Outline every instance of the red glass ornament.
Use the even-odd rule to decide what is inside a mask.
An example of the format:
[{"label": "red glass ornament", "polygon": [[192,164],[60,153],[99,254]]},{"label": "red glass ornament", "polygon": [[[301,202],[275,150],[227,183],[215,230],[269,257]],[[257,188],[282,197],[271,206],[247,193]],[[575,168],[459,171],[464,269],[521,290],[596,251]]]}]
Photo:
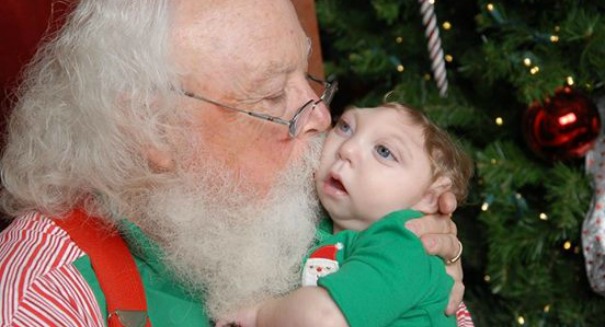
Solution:
[{"label": "red glass ornament", "polygon": [[565,160],[583,157],[593,144],[600,132],[601,123],[597,106],[591,99],[569,87],[563,87],[555,92],[554,96],[547,98],[543,103],[535,102],[528,108],[523,117],[523,129],[529,147],[538,155],[549,160]]}]

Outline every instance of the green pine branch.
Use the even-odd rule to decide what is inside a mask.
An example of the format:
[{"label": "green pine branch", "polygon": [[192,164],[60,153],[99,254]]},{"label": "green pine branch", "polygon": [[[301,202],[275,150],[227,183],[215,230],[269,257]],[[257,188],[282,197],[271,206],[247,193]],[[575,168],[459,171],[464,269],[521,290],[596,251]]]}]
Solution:
[{"label": "green pine branch", "polygon": [[[582,160],[555,162],[532,152],[524,137],[523,115],[529,105],[553,95],[556,89],[567,84],[597,100],[605,94],[605,2],[569,0],[510,0],[497,2],[482,0],[437,1],[435,7],[444,53],[452,57],[446,65],[449,85],[448,97],[442,99],[433,78],[418,2],[399,0],[320,0],[317,4],[326,72],[338,75],[341,87],[332,107],[336,116],[346,105],[373,106],[382,102],[387,94],[390,101],[400,101],[422,109],[436,122],[457,137],[474,159],[476,168],[467,203],[457,211],[455,217],[465,249],[463,260],[465,267],[466,301],[478,326],[605,326],[605,299],[591,290],[586,278],[581,245],[581,225],[594,194]],[[452,29],[442,28],[447,21]]]}]

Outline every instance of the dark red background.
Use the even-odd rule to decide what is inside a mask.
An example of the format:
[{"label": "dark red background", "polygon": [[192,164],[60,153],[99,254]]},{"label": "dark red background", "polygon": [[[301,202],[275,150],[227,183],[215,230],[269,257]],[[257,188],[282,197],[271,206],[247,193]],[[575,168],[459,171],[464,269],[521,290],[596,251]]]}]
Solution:
[{"label": "dark red background", "polygon": [[55,31],[60,25],[69,5],[73,1],[65,0],[4,0],[1,7],[0,32],[0,82],[2,89],[0,104],[1,113],[0,120],[0,125],[3,131],[4,124],[10,107],[11,93],[19,81],[19,77],[24,65],[30,60],[43,36]]}]

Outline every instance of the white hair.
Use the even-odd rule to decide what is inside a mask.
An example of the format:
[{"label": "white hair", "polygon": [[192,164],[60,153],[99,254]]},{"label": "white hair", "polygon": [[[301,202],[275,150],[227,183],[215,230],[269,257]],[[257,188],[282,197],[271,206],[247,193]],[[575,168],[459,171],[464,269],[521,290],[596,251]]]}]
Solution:
[{"label": "white hair", "polygon": [[[297,285],[299,263],[313,239],[317,219],[318,205],[311,177],[319,156],[321,138],[311,142],[307,155],[289,163],[289,170],[276,173],[278,181],[265,198],[259,200],[250,181],[234,172],[225,171],[219,160],[206,155],[204,141],[190,135],[189,112],[177,106],[177,94],[173,91],[179,84],[180,69],[169,59],[171,12],[168,0],[81,0],[56,38],[42,47],[27,70],[17,103],[10,121],[7,145],[0,162],[4,189],[0,203],[8,214],[17,215],[30,210],[38,210],[50,215],[60,215],[78,206],[84,206],[90,213],[110,218],[128,217],[162,248],[165,261],[177,277],[194,292],[204,294],[207,311],[212,317],[218,317],[239,307],[254,303],[268,295],[286,292]],[[178,162],[193,162],[190,167],[179,167],[165,171],[149,166],[149,148],[167,152]]]},{"label": "white hair", "polygon": [[[90,213],[110,218],[128,217],[161,246],[165,261],[175,275],[195,293],[204,295],[207,313],[213,317],[219,317],[240,307],[254,303],[271,294],[281,294],[297,286],[299,263],[313,239],[319,206],[311,178],[319,157],[321,138],[311,142],[307,155],[291,162],[288,170],[277,173],[277,183],[261,200],[248,178],[225,170],[219,159],[207,156],[203,141],[192,136],[189,112],[177,106],[177,93],[173,91],[179,84],[180,71],[169,58],[170,46],[171,9],[168,0],[81,0],[58,35],[43,46],[26,72],[19,97],[10,120],[7,145],[0,162],[4,189],[0,198],[0,203],[7,214],[16,215],[35,209],[54,216],[63,214],[77,206],[84,206]],[[178,167],[165,171],[152,167],[148,161],[149,149],[168,152],[176,163],[196,161],[189,167]]]},{"label": "white hair", "polygon": [[165,258],[175,275],[194,293],[203,294],[206,312],[213,318],[222,318],[240,308],[257,304],[271,295],[283,294],[300,285],[300,264],[314,238],[319,210],[319,204],[312,177],[313,172],[317,167],[323,138],[317,138],[310,143],[305,155],[291,162],[288,168],[278,173],[277,180],[269,195],[260,200],[254,192],[245,191],[253,187],[245,176],[236,178],[218,162],[210,158],[204,161],[204,167],[192,172],[182,172],[183,176],[178,183],[157,188],[151,191],[147,203],[139,203],[146,210],[145,218],[137,221],[143,230],[151,230],[162,242]]},{"label": "white hair", "polygon": [[35,209],[51,214],[65,213],[75,206],[84,206],[92,212],[106,215],[111,211],[114,215],[133,214],[128,207],[129,199],[137,196],[138,190],[165,180],[167,176],[150,168],[145,153],[145,148],[169,149],[170,145],[166,139],[168,134],[178,130],[179,120],[175,111],[173,86],[178,84],[178,73],[168,57],[171,15],[168,1],[81,0],[68,17],[63,29],[50,41],[42,46],[27,69],[8,126],[7,144],[1,160],[3,191],[0,204],[7,213],[14,215]]}]

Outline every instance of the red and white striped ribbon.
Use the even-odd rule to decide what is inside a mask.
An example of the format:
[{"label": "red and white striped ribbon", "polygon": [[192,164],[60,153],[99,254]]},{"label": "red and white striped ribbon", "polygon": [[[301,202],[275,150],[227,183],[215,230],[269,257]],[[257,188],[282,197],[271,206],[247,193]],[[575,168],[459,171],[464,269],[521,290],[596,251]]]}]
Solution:
[{"label": "red and white striped ribbon", "polygon": [[436,16],[434,12],[434,0],[419,0],[421,7],[421,11],[424,27],[425,25],[425,34],[428,40],[428,50],[430,55],[432,71],[440,94],[442,97],[446,97],[448,88],[447,75],[445,68],[444,54],[442,49],[441,40],[437,23]]}]

